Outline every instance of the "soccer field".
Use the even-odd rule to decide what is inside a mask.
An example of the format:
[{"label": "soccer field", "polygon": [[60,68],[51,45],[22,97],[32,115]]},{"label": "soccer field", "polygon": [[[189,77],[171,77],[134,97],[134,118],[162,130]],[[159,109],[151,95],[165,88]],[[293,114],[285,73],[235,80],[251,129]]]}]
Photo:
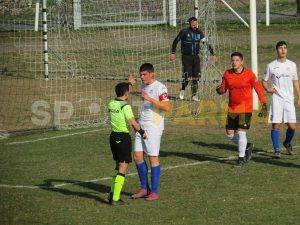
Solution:
[{"label": "soccer field", "polygon": [[[250,67],[251,63],[249,30],[219,1],[216,10],[216,38],[217,70],[207,69],[199,84],[200,102],[191,101],[189,86],[184,100],[179,100],[178,96],[181,74],[181,59],[178,45],[176,62],[168,62],[169,48],[174,37],[185,24],[187,12],[194,12],[194,1],[178,0],[178,25],[175,29],[167,25],[140,26],[73,29],[73,26],[61,26],[58,15],[66,16],[64,10],[69,9],[73,14],[73,0],[49,0],[49,62],[52,79],[44,80],[42,30],[34,32],[31,26],[34,11],[22,5],[13,7],[18,11],[4,11],[0,25],[0,102],[0,225],[37,225],[41,224],[58,225],[105,225],[152,225],[156,224],[197,225],[300,225],[300,133],[299,124],[292,143],[296,155],[290,156],[282,149],[282,159],[274,159],[270,134],[270,127],[265,118],[258,118],[255,110],[247,139],[255,145],[252,159],[241,168],[235,166],[238,153],[237,146],[228,140],[224,130],[228,96],[219,97],[214,89],[220,81],[223,70],[229,67],[231,51],[241,51],[245,57],[245,66]],[[155,64],[155,77],[167,85],[173,110],[166,115],[165,129],[160,150],[160,160],[162,171],[158,201],[149,202],[144,199],[133,200],[129,198],[140,184],[134,162],[130,165],[121,197],[130,205],[114,207],[108,204],[107,198],[111,183],[111,175],[114,165],[108,139],[110,132],[108,126],[107,103],[114,95],[114,86],[120,81],[126,80],[129,73],[136,71],[145,60]],[[300,17],[295,17],[295,0],[281,0],[271,1],[271,27],[265,27],[265,1],[258,2],[258,79],[261,81],[266,64],[276,58],[275,47],[276,41],[285,40],[288,44],[288,58],[298,64],[298,75],[300,79]],[[91,13],[105,6],[114,13],[129,10],[134,1],[79,1],[96,7],[90,7]],[[58,102],[71,103],[75,110],[70,118],[59,118],[65,112],[62,106],[56,115],[55,107]],[[137,89],[133,89],[129,101],[136,116],[140,105],[139,80]],[[235,0],[234,8],[248,21],[248,1]],[[40,101],[44,102],[42,114],[36,114],[33,105]],[[49,115],[49,122],[36,124],[33,119],[40,119]],[[280,129],[280,144],[285,136],[285,125]],[[67,1],[69,8],[58,7],[54,4]],[[160,3],[170,1],[152,0],[153,10]],[[300,111],[298,107],[296,119],[300,120]],[[134,15],[127,12],[128,20]],[[107,12],[106,21],[111,15]],[[58,117],[60,123],[54,123]]]},{"label": "soccer field", "polygon": [[[193,126],[175,125],[165,131],[161,148],[161,163],[163,168],[160,189],[160,199],[155,202],[147,202],[143,200],[131,200],[130,195],[138,185],[136,170],[132,164],[124,188],[123,198],[129,202],[130,206],[120,207],[113,207],[107,204],[106,199],[110,184],[110,174],[114,166],[108,144],[108,130],[89,129],[70,131],[55,131],[42,134],[34,134],[1,140],[0,219],[0,224],[231,224],[298,224],[300,216],[300,169],[300,139],[298,133],[294,141],[296,156],[289,156],[284,154],[281,160],[272,159],[271,145],[269,138],[269,130],[264,121],[254,123],[248,137],[255,145],[255,154],[250,162],[242,168],[234,168],[234,160],[237,154],[236,147],[227,141],[223,128],[203,126]],[[178,134],[178,130],[189,131]]]}]

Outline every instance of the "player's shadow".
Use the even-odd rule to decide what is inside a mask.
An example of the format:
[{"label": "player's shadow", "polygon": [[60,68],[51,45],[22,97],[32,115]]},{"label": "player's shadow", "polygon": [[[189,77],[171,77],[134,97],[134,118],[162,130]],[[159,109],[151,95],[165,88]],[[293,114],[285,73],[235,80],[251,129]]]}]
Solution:
[{"label": "player's shadow", "polygon": [[[228,159],[212,155],[196,153],[184,152],[167,152],[163,151],[159,154],[163,157],[173,156],[185,158],[198,161],[210,161],[218,163],[222,163],[234,165],[235,163],[235,159]],[[260,148],[255,147],[253,151],[253,153],[251,161],[255,161],[253,162],[268,164],[276,166],[292,168],[300,168],[300,165],[289,162],[288,162],[281,160],[274,159],[271,154]],[[237,146],[235,145],[219,143],[207,143],[200,141],[192,141],[193,144],[206,148],[212,149],[219,150],[219,149],[232,151],[236,153],[237,155]]]},{"label": "player's shadow", "polygon": [[261,163],[268,164],[276,166],[291,168],[295,168],[300,169],[300,165],[298,164],[293,163],[289,162],[283,161],[285,159],[277,159],[273,158],[272,152],[272,154],[264,153],[260,153],[258,154],[254,154],[251,159],[253,161],[257,163]]},{"label": "player's shadow", "polygon": [[[300,168],[300,165],[288,162],[285,162],[281,160],[274,159],[272,156],[273,155],[269,153],[263,149],[262,148],[254,147],[252,158],[251,160],[258,163],[263,163],[273,165],[275,166],[286,167]],[[220,149],[227,150],[235,152],[237,152],[237,146],[235,145],[219,143],[207,143],[200,141],[192,141],[193,144],[203,147],[213,149]],[[257,151],[257,155],[256,153]]]},{"label": "player's shadow", "polygon": [[[47,190],[45,191],[56,192],[65,195],[76,196],[89,199],[108,204],[108,202],[106,198],[102,198],[97,194],[101,193],[104,194],[109,193],[110,189],[110,187],[106,185],[94,183],[95,182],[89,182],[76,180],[54,179],[48,179],[43,181],[45,182],[42,184],[37,185],[40,189]],[[66,188],[65,186],[78,186],[84,188],[91,190],[89,191],[83,191],[85,192],[71,190]],[[129,196],[131,196],[131,193],[126,192],[122,191],[122,194]],[[59,184],[54,185],[56,184],[55,183],[61,183]]]},{"label": "player's shadow", "polygon": [[236,145],[220,143],[206,143],[202,141],[192,141],[192,144],[203,147],[211,149],[222,149],[236,152],[237,151],[237,147]]},{"label": "player's shadow", "polygon": [[172,156],[184,158],[193,160],[201,162],[211,161],[210,162],[222,163],[227,164],[234,165],[235,161],[235,158],[225,158],[217,156],[205,154],[196,153],[186,152],[182,152],[164,151],[160,151],[160,157],[168,157]]},{"label": "player's shadow", "polygon": [[[180,157],[197,161],[201,162],[202,160],[203,162],[208,161],[218,163],[222,163],[231,165],[235,165],[235,163],[236,157],[232,157],[226,158],[216,156],[207,154],[194,153],[188,152],[180,152],[164,151],[160,151],[160,156],[163,157],[168,157],[173,156]],[[265,153],[255,154],[255,152],[252,156],[251,161],[258,163],[270,164],[270,165],[283,167],[300,169],[300,165],[289,162],[284,161],[272,158],[272,155]],[[260,149],[255,149],[258,150],[262,150]]]}]

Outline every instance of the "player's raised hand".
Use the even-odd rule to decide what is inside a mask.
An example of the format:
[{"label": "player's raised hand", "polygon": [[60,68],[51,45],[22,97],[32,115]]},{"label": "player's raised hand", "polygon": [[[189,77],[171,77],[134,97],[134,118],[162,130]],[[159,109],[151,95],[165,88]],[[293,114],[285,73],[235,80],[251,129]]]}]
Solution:
[{"label": "player's raised hand", "polygon": [[136,83],[136,78],[134,73],[131,73],[128,78],[128,82],[132,85],[135,85]]},{"label": "player's raised hand", "polygon": [[174,55],[173,53],[169,55],[169,59],[170,61],[174,61],[176,58],[175,53]]},{"label": "player's raised hand", "polygon": [[262,117],[266,118],[268,114],[267,110],[267,106],[265,102],[263,105],[262,103],[261,109],[258,115],[258,117]]}]

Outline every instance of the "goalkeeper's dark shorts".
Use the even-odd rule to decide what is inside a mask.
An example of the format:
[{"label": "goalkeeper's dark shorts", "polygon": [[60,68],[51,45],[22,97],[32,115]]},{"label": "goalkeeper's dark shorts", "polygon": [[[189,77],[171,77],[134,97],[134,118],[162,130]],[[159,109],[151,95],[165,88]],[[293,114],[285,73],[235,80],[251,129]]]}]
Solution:
[{"label": "goalkeeper's dark shorts", "polygon": [[121,132],[112,132],[110,135],[110,145],[113,158],[117,163],[124,162],[128,163],[132,162],[132,154],[131,156],[132,148],[132,142],[129,133]]},{"label": "goalkeeper's dark shorts", "polygon": [[191,78],[195,78],[199,79],[200,75],[200,60],[199,55],[182,55],[182,61],[183,77],[184,79]]},{"label": "goalkeeper's dark shorts", "polygon": [[226,129],[233,130],[244,129],[248,129],[250,128],[252,113],[228,113],[227,117],[226,128]]}]

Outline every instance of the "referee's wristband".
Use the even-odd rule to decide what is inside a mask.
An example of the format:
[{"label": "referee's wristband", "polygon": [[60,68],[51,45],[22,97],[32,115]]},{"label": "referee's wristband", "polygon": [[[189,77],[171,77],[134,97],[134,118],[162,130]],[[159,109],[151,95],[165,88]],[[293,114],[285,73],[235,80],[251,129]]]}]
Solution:
[{"label": "referee's wristband", "polygon": [[139,131],[138,129],[138,133],[143,137],[144,133],[145,135],[145,129],[144,131],[141,127]]}]

